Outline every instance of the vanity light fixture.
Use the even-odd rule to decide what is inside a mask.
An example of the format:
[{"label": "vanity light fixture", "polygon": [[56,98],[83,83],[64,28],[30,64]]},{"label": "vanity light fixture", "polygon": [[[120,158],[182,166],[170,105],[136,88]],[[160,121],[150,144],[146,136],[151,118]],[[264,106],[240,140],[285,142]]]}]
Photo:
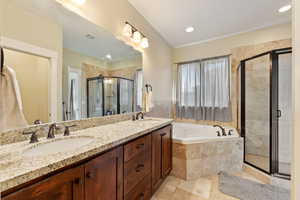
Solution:
[{"label": "vanity light fixture", "polygon": [[286,5],[282,7],[278,10],[278,12],[283,13],[288,11],[293,7],[291,6],[293,5],[290,4]]},{"label": "vanity light fixture", "polygon": [[133,39],[132,37],[133,41],[133,42],[138,43],[140,43],[142,39],[142,36],[140,32],[139,31],[135,31],[133,34]]},{"label": "vanity light fixture", "polygon": [[147,38],[143,38],[140,44],[141,47],[144,48],[148,48],[149,47],[149,43]]},{"label": "vanity light fixture", "polygon": [[124,28],[123,29],[123,35],[129,37],[133,36],[132,35],[132,26],[129,24],[125,24]]},{"label": "vanity light fixture", "polygon": [[194,27],[187,27],[185,30],[185,32],[190,33],[194,31]]},{"label": "vanity light fixture", "polygon": [[78,5],[82,5],[86,3],[86,0],[72,0],[72,2]]},{"label": "vanity light fixture", "polygon": [[146,36],[133,26],[130,23],[126,22],[125,21],[125,25],[123,29],[123,35],[131,39],[134,43],[139,44],[140,47],[143,48],[148,48],[149,46],[149,42],[147,37],[146,39]]}]

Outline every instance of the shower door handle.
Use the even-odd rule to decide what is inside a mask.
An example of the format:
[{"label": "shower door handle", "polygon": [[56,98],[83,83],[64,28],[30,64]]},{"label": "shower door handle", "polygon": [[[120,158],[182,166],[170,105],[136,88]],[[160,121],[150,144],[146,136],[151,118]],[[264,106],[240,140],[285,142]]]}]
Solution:
[{"label": "shower door handle", "polygon": [[278,108],[277,113],[277,118],[280,118],[282,115],[281,109],[280,111]]}]

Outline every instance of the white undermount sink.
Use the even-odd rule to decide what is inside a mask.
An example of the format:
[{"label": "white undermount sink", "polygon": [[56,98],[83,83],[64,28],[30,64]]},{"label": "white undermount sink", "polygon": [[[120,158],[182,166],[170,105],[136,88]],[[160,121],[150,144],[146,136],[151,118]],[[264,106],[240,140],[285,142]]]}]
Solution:
[{"label": "white undermount sink", "polygon": [[136,121],[139,122],[156,122],[161,121],[157,119],[147,118],[146,119],[138,120]]},{"label": "white undermount sink", "polygon": [[43,156],[49,155],[53,154],[66,152],[74,150],[84,146],[90,143],[95,139],[91,137],[69,137],[71,138],[66,138],[54,140],[50,142],[38,144],[35,146],[24,151],[23,155],[28,157]]}]

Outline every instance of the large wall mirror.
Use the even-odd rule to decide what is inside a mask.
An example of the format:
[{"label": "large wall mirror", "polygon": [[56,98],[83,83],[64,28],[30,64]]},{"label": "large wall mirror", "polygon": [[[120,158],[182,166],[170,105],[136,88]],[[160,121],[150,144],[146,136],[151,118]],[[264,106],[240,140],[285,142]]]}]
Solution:
[{"label": "large wall mirror", "polygon": [[[141,111],[142,103],[143,80],[142,59],[142,54],[114,37],[111,33],[66,8],[54,0],[5,0],[4,10],[1,35],[1,42],[4,52],[6,76],[1,81],[12,81],[11,87],[1,88],[11,95],[14,102],[1,119],[2,131],[36,124],[65,120],[78,120],[83,118],[96,117]],[[12,123],[8,123],[13,112],[17,112],[18,119]]]}]

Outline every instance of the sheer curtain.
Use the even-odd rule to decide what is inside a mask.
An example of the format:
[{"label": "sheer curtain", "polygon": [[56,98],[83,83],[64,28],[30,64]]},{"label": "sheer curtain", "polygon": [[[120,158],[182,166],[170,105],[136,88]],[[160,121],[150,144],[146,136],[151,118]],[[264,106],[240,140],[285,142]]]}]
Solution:
[{"label": "sheer curtain", "polygon": [[230,72],[229,57],[221,57],[223,58],[211,59],[182,64],[179,65],[178,76],[177,94],[176,111],[177,118],[199,120],[222,121],[224,122],[231,121],[230,89]]}]

